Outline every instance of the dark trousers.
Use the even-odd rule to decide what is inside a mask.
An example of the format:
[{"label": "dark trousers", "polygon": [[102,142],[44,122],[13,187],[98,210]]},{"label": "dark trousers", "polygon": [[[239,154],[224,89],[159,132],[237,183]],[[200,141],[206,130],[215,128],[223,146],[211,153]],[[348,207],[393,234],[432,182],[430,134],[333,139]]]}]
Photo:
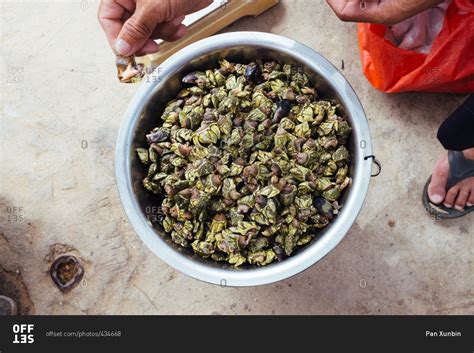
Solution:
[{"label": "dark trousers", "polygon": [[439,140],[446,150],[451,150],[460,151],[471,148],[474,148],[474,95],[472,93],[462,105],[443,122],[438,131],[437,136]]}]

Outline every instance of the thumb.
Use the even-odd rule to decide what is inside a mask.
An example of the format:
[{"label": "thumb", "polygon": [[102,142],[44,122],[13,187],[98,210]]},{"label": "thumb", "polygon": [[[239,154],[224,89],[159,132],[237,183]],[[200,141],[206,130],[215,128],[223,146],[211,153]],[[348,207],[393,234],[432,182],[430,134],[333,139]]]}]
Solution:
[{"label": "thumb", "polygon": [[115,49],[117,53],[123,56],[129,56],[137,52],[140,48],[144,46],[158,23],[159,19],[154,15],[154,11],[142,11],[136,11],[124,24],[119,34],[115,45]]}]

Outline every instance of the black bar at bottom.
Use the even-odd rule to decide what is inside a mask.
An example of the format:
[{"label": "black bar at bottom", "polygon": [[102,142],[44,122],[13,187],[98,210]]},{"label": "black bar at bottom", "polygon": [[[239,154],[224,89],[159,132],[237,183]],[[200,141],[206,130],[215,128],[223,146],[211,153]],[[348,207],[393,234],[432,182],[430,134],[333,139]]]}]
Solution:
[{"label": "black bar at bottom", "polygon": [[474,321],[473,316],[238,316],[37,316],[16,317],[0,317],[0,353],[21,352],[59,352],[63,353],[104,351],[125,352],[140,352],[151,349],[157,352],[173,349],[180,352],[189,349],[195,351],[223,351],[238,349],[245,352],[299,351],[307,347],[316,352],[474,352]]}]

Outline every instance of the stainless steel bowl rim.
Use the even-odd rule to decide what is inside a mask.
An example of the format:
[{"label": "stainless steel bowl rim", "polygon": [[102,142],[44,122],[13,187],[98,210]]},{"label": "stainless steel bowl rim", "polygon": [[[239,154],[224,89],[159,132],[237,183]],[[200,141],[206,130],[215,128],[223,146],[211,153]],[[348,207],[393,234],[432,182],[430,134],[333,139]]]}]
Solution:
[{"label": "stainless steel bowl rim", "polygon": [[[117,184],[121,201],[131,224],[146,246],[168,264],[188,276],[210,283],[226,286],[250,286],[267,284],[288,278],[306,269],[318,261],[336,247],[350,229],[361,209],[368,191],[372,165],[372,159],[363,157],[372,155],[372,146],[368,123],[363,109],[353,89],[338,70],[322,56],[307,46],[288,38],[273,34],[258,32],[233,32],[212,36],[194,43],[182,49],[169,58],[150,74],[150,79],[142,83],[127,109],[118,134],[115,159]],[[329,227],[324,236],[306,247],[303,251],[279,263],[260,268],[240,270],[217,268],[191,260],[168,245],[154,230],[142,211],[133,191],[130,170],[131,166],[130,153],[135,126],[147,101],[159,85],[170,77],[181,67],[196,58],[216,50],[235,47],[243,45],[264,47],[283,52],[306,64],[326,80],[338,94],[352,120],[353,136],[355,143],[361,149],[351,158],[356,158],[354,165],[354,177],[350,192],[341,211]]]}]

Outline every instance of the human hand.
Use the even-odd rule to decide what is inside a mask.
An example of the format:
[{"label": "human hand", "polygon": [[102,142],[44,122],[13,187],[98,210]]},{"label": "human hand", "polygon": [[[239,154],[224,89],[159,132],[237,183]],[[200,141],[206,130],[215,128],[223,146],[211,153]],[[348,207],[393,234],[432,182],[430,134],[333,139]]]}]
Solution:
[{"label": "human hand", "polygon": [[344,21],[377,23],[393,25],[413,16],[427,9],[435,6],[444,0],[369,0],[365,1],[353,0],[326,0],[328,4],[339,18]]},{"label": "human hand", "polygon": [[173,41],[178,39],[184,35],[187,29],[186,26],[181,23],[186,15],[202,9],[211,4],[213,0],[102,0],[99,7],[98,14],[98,18],[101,25],[106,34],[108,42],[115,53],[124,56],[129,56],[134,54],[141,55],[157,52],[159,48],[154,39],[162,39],[166,41]]}]

